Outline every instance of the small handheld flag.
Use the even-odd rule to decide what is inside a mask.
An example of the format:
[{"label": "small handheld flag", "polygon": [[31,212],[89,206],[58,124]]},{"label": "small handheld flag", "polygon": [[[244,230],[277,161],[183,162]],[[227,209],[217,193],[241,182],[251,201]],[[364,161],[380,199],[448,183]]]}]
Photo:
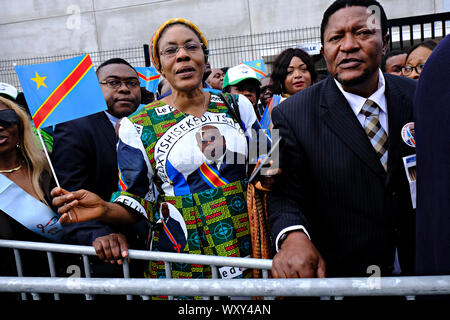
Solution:
[{"label": "small handheld flag", "polygon": [[89,55],[89,54],[73,58],[49,63],[21,66],[15,66],[15,68],[34,122],[37,129],[44,127],[50,126],[99,112],[108,109]]},{"label": "small handheld flag", "polygon": [[266,76],[266,71],[265,64],[263,59],[260,59],[256,60],[244,62],[242,63],[246,65],[256,72],[258,78],[260,79]]},{"label": "small handheld flag", "polygon": [[139,78],[141,87],[145,87],[148,91],[152,92],[156,92],[157,90],[158,85],[160,77],[160,75],[156,70],[156,68],[152,66],[153,67],[135,67],[136,72],[137,71]]},{"label": "small handheld flag", "polygon": [[260,123],[261,128],[266,131],[266,132],[270,139],[271,137],[269,128],[272,120],[271,119],[271,114],[274,107],[278,106],[281,101],[281,97],[282,96],[274,94],[268,101],[267,107],[266,108],[261,118]]},{"label": "small handheld flag", "polygon": [[[68,121],[106,110],[107,106],[89,55],[89,54],[73,58],[50,63],[21,66],[14,66],[17,74],[38,134],[43,146],[45,144],[39,129],[45,127]],[[48,154],[46,148],[44,150],[57,185],[59,187],[60,185]],[[68,212],[70,219],[72,219],[70,212]]]}]

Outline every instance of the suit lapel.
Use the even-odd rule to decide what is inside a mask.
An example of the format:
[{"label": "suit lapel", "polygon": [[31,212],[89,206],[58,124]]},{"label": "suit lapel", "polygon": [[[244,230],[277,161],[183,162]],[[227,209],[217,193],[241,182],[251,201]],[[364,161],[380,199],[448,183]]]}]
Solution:
[{"label": "suit lapel", "polygon": [[327,125],[367,166],[377,174],[386,176],[386,173],[379,159],[364,130],[347,101],[335,83],[333,78],[330,75],[325,81],[321,97],[320,107],[321,116],[323,120]]},{"label": "suit lapel", "polygon": [[96,125],[101,133],[105,138],[108,142],[108,145],[115,150],[116,150],[117,137],[115,133],[115,130],[112,125],[108,118],[104,112],[99,112],[101,113],[97,113],[96,122],[95,126]]}]

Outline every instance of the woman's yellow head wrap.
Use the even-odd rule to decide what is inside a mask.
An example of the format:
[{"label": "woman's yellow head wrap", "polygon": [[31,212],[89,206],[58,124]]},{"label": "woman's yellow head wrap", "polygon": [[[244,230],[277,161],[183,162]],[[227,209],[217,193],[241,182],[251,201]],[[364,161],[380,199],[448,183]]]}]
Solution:
[{"label": "woman's yellow head wrap", "polygon": [[208,43],[206,38],[202,31],[198,28],[195,24],[188,20],[183,18],[173,18],[166,21],[157,29],[152,38],[150,46],[151,48],[151,52],[150,56],[153,64],[156,69],[160,72],[161,68],[159,56],[159,53],[157,49],[157,44],[162,34],[167,27],[174,24],[183,24],[194,30],[200,39],[204,47],[206,57],[208,54]]}]

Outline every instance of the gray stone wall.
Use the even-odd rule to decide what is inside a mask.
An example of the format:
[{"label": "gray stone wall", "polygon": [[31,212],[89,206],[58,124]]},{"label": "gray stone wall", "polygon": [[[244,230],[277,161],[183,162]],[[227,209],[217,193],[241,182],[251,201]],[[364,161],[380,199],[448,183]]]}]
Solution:
[{"label": "gray stone wall", "polygon": [[[212,39],[238,35],[243,35],[298,28],[319,25],[324,11],[332,1],[328,0],[158,0],[22,0],[16,1],[0,0],[0,39],[1,55],[0,60],[40,56],[46,56],[98,51],[141,46],[149,41],[155,29],[165,20],[174,17],[185,17],[195,22],[204,32],[208,39]],[[411,16],[450,11],[450,0],[380,0],[390,19]]]}]

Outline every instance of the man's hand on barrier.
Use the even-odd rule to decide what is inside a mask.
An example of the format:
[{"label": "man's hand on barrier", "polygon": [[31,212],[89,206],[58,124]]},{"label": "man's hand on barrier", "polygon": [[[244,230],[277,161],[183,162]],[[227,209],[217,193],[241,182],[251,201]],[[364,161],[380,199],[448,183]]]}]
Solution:
[{"label": "man's hand on barrier", "polygon": [[96,238],[94,242],[93,241],[93,246],[99,259],[114,264],[116,261],[120,266],[123,262],[122,258],[123,259],[128,256],[128,244],[126,238],[123,234],[114,233],[108,235]]},{"label": "man's hand on barrier", "polygon": [[318,251],[305,233],[301,231],[294,231],[289,233],[286,239],[282,244],[278,253],[274,256],[272,264],[272,274],[274,278],[325,278],[325,262]]},{"label": "man's hand on barrier", "polygon": [[86,190],[79,190],[72,192],[70,192],[59,187],[55,187],[50,193],[53,198],[52,202],[55,207],[58,207],[58,213],[61,214],[60,221],[62,224],[67,223],[73,223],[89,221],[95,219],[101,219],[107,210],[106,206],[108,204],[95,194]]}]

